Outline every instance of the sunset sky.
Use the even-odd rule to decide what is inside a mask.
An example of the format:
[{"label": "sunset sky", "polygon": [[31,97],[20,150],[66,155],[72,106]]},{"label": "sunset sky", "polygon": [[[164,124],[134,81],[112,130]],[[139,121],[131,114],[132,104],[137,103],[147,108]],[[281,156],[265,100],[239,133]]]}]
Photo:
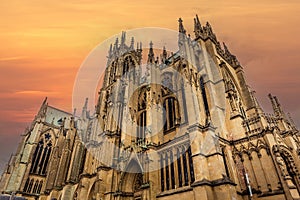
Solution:
[{"label": "sunset sky", "polygon": [[198,14],[202,24],[209,20],[219,40],[225,42],[233,54],[237,56],[244,68],[249,85],[255,90],[258,98],[266,111],[270,111],[270,106],[266,95],[270,92],[278,97],[285,111],[290,112],[296,124],[300,127],[300,61],[299,57],[300,53],[300,0],[260,0],[246,1],[236,0],[232,1],[174,0],[133,0],[129,1],[115,0],[82,0],[66,1],[46,0],[42,1],[32,0],[14,0],[6,1],[2,0],[0,4],[0,135],[0,173],[6,163],[11,153],[15,151],[22,132],[29,124],[38,110],[43,100],[47,96],[50,105],[72,112],[72,105],[71,101],[73,84],[76,74],[83,60],[96,45],[113,35],[129,29],[145,27],[161,27],[177,30],[179,17],[183,18],[185,27],[193,37],[193,17]]}]

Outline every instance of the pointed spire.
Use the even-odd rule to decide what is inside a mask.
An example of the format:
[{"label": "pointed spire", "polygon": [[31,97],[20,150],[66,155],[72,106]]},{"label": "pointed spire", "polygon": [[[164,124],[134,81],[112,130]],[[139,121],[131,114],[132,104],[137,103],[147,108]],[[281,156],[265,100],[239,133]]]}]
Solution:
[{"label": "pointed spire", "polygon": [[48,98],[46,96],[42,104],[42,106],[46,105],[47,101]]},{"label": "pointed spire", "polygon": [[201,35],[203,31],[200,21],[198,17],[198,15],[196,15],[196,17],[194,19],[194,28],[195,36],[196,38],[200,36],[201,36]]},{"label": "pointed spire", "polygon": [[205,31],[208,37],[209,37],[216,42],[217,42],[217,38],[215,34],[214,34],[211,26],[209,22],[207,22],[205,27],[204,28]]},{"label": "pointed spire", "polygon": [[272,94],[269,94],[268,96],[271,102],[274,112],[274,114],[278,117],[284,117],[284,114],[278,100],[276,96],[272,96]]},{"label": "pointed spire", "polygon": [[211,26],[209,22],[206,22],[206,26],[207,30],[211,32],[212,33],[213,32]]},{"label": "pointed spire", "polygon": [[45,116],[47,109],[48,103],[47,102],[47,98],[46,96],[40,108],[36,117],[36,120],[38,117],[42,117],[41,118]]},{"label": "pointed spire", "polygon": [[88,98],[86,98],[84,106],[84,108],[87,108],[88,104]]},{"label": "pointed spire", "polygon": [[183,34],[186,34],[186,30],[185,30],[183,25],[183,21],[180,17],[178,21],[179,23],[179,32]]},{"label": "pointed spire", "polygon": [[126,36],[126,32],[124,31],[122,31],[121,40],[121,45],[124,45],[125,44]]},{"label": "pointed spire", "polygon": [[165,46],[163,46],[162,60],[162,64],[163,62],[164,64],[167,59],[167,55],[168,57],[167,52]]},{"label": "pointed spire", "polygon": [[147,63],[154,63],[155,60],[153,48],[153,43],[151,40],[149,46],[150,46],[148,55],[148,59]]},{"label": "pointed spire", "polygon": [[290,113],[287,113],[289,121],[293,129],[297,129],[295,124],[292,118]]},{"label": "pointed spire", "polygon": [[224,50],[226,55],[231,56],[231,54],[226,44],[223,42],[223,44]]},{"label": "pointed spire", "polygon": [[283,117],[284,115],[284,113],[280,104],[277,97],[275,96],[274,95],[274,99],[279,112]]},{"label": "pointed spire", "polygon": [[74,108],[73,113],[73,117],[77,116],[76,115],[76,113],[77,109],[75,108]]},{"label": "pointed spire", "polygon": [[131,40],[130,49],[133,50],[134,48],[134,37],[132,37]]},{"label": "pointed spire", "polygon": [[119,46],[119,39],[117,37],[114,45],[114,51],[118,51],[117,50]]},{"label": "pointed spire", "polygon": [[113,49],[112,44],[110,44],[110,48],[108,54],[109,58],[112,54],[112,47]]},{"label": "pointed spire", "polygon": [[84,117],[85,118],[87,114],[88,104],[88,98],[86,98],[85,101],[82,111],[82,117]]}]

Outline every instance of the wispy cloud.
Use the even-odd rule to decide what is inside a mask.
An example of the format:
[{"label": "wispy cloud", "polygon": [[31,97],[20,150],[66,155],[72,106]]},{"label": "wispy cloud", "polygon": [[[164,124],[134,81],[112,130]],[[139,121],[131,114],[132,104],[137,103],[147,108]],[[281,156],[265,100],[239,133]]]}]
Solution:
[{"label": "wispy cloud", "polygon": [[44,91],[32,90],[25,90],[23,91],[18,91],[14,93],[16,94],[20,94],[35,95],[54,95],[59,93],[57,92]]},{"label": "wispy cloud", "polygon": [[0,61],[12,61],[25,59],[28,57],[24,56],[15,56],[11,57],[4,57],[0,58]]}]

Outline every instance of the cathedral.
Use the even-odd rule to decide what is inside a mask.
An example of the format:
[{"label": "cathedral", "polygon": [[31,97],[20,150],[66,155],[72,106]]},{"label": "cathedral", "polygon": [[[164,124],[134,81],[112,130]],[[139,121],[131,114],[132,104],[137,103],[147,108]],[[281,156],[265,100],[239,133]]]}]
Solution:
[{"label": "cathedral", "polygon": [[247,85],[242,66],[225,44],[221,45],[209,23],[201,25],[197,15],[194,19],[194,38],[186,33],[182,19],[179,19],[178,48],[177,52],[169,52],[163,46],[160,52],[155,51],[153,43],[149,40],[150,44],[146,53],[139,42],[136,48],[134,38],[127,44],[125,31],[108,50],[107,63],[102,85],[94,111],[89,112],[87,98],[80,114],[69,113],[49,105],[46,98],[31,124],[22,135],[17,151],[11,158],[0,178],[0,199],[41,200],[165,200],[178,199],[201,200],[282,200],[300,199],[300,137],[299,132],[290,116],[284,112],[276,96],[268,94],[274,113],[265,113],[256,98],[253,90]]}]

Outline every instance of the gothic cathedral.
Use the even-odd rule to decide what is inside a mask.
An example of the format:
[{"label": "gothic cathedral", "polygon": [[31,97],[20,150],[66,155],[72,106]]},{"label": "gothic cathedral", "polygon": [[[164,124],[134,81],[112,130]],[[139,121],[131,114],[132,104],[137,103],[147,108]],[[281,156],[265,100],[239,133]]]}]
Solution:
[{"label": "gothic cathedral", "polygon": [[180,199],[203,200],[238,200],[259,199],[263,200],[292,199],[300,199],[300,140],[299,132],[290,116],[284,112],[276,96],[269,95],[274,112],[270,114],[264,112],[245,80],[243,68],[235,56],[230,52],[225,44],[221,45],[208,22],[202,27],[197,15],[194,19],[194,40],[186,31],[183,25],[183,21],[179,18],[178,52],[168,52],[165,47],[158,53],[151,43],[146,53],[139,42],[135,49],[133,37],[130,44],[126,44],[126,32],[110,47],[107,59],[107,66],[94,113],[88,111],[88,100],[84,105],[80,116],[66,112],[51,106],[45,100],[30,126],[25,131],[16,153],[11,158],[0,180],[0,199],[59,200],[160,200]]}]

